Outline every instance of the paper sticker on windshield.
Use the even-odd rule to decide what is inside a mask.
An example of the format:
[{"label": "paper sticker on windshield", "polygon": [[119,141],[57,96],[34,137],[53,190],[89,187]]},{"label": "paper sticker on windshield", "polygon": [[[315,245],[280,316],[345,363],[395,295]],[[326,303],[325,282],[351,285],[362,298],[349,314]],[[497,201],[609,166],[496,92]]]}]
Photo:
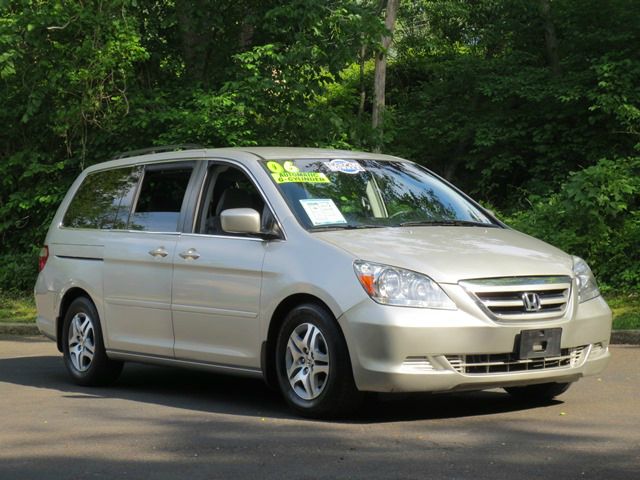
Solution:
[{"label": "paper sticker on windshield", "polygon": [[276,183],[330,183],[330,181],[324,173],[316,172],[291,172],[283,171],[281,172],[274,172],[271,174]]},{"label": "paper sticker on windshield", "polygon": [[314,226],[328,225],[333,224],[346,224],[347,222],[340,211],[331,199],[301,199],[300,202],[308,216]]},{"label": "paper sticker on windshield", "polygon": [[334,159],[326,163],[327,167],[334,172],[338,172],[350,174],[355,174],[366,171],[357,161],[340,159]]}]

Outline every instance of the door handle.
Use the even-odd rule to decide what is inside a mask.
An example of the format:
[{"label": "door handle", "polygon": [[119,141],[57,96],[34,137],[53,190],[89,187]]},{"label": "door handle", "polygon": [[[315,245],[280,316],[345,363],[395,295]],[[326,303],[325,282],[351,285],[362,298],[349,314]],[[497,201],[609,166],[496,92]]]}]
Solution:
[{"label": "door handle", "polygon": [[200,255],[195,248],[189,248],[189,249],[180,253],[179,256],[187,260],[194,260],[199,259]]},{"label": "door handle", "polygon": [[157,248],[152,250],[148,252],[151,256],[156,257],[166,257],[168,254],[168,252],[163,245]]}]

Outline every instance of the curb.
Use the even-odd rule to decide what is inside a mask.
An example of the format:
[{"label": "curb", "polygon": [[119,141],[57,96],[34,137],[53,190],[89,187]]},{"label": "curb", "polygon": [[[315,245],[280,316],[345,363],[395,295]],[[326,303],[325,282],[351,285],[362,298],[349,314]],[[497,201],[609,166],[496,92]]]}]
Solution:
[{"label": "curb", "polygon": [[613,344],[621,344],[640,345],[640,330],[616,330],[612,331],[610,343]]},{"label": "curb", "polygon": [[[22,335],[27,336],[40,335],[39,330],[35,324],[5,323],[7,324],[0,324],[0,335]],[[640,345],[640,330],[614,330],[611,335],[610,344],[621,344]]]},{"label": "curb", "polygon": [[40,335],[40,332],[36,324],[10,323],[0,323],[0,335],[26,335],[30,336],[35,335]]}]

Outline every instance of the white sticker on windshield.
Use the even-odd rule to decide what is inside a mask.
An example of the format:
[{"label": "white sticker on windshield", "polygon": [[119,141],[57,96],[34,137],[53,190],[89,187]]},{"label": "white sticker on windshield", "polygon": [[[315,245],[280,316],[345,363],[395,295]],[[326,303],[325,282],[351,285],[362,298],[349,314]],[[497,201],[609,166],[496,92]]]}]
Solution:
[{"label": "white sticker on windshield", "polygon": [[301,204],[308,216],[314,226],[328,225],[333,224],[346,224],[347,222],[340,211],[331,199],[299,199]]},{"label": "white sticker on windshield", "polygon": [[326,163],[327,167],[334,172],[338,172],[350,174],[355,174],[366,171],[357,161],[351,160],[338,159],[334,159]]}]

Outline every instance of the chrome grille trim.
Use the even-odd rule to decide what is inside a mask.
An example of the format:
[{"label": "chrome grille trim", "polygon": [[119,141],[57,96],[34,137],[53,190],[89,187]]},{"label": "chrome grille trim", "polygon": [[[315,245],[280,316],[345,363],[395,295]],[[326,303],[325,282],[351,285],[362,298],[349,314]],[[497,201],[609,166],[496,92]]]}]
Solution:
[{"label": "chrome grille trim", "polygon": [[402,367],[412,370],[425,371],[431,371],[435,370],[434,366],[426,356],[408,356],[402,364]]},{"label": "chrome grille trim", "polygon": [[599,342],[600,343],[593,344],[593,345],[589,353],[589,358],[596,358],[606,353],[608,349],[608,348],[603,345],[603,343]]},{"label": "chrome grille trim", "polygon": [[[497,320],[541,320],[562,317],[566,312],[570,301],[572,280],[569,276],[542,276],[538,277],[510,277],[466,280],[458,282],[490,318]],[[534,311],[526,311],[523,296],[527,294],[535,294],[539,300],[540,308]]]},{"label": "chrome grille trim", "polygon": [[590,349],[590,345],[561,349],[561,356],[535,359],[518,359],[513,353],[495,354],[451,355],[445,356],[451,368],[460,374],[469,375],[475,375],[498,374],[542,370],[572,368],[579,366],[584,362]]}]

